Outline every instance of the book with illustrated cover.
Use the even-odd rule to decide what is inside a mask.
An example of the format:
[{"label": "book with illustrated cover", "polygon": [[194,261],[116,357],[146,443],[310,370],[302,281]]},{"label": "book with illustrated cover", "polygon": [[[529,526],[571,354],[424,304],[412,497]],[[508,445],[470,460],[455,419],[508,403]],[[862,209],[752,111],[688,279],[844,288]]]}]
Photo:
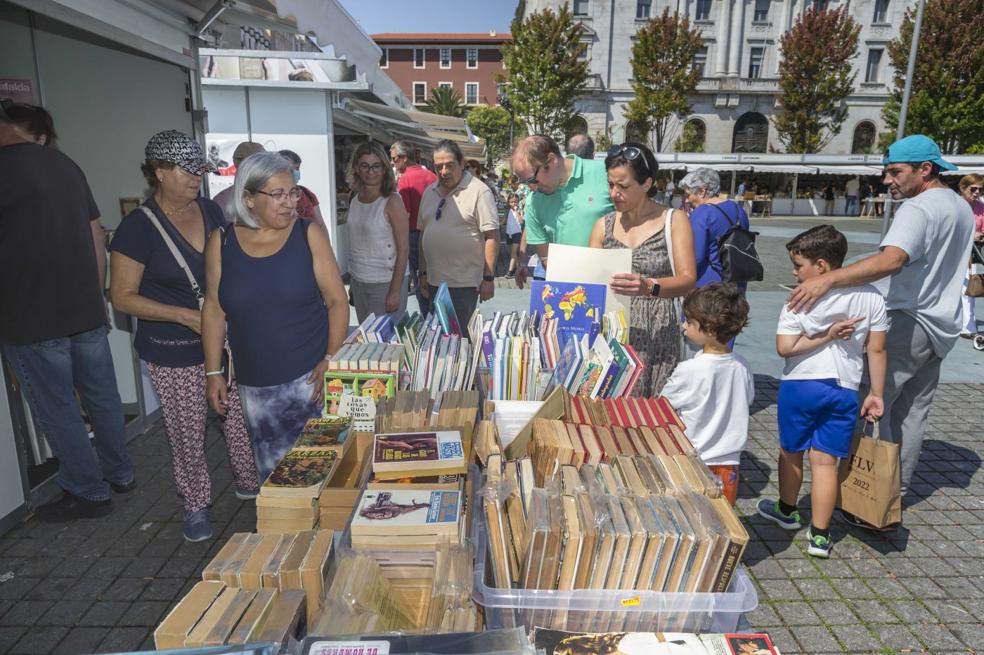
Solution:
[{"label": "book with illustrated cover", "polygon": [[391,536],[395,537],[421,535],[442,535],[454,536],[458,534],[461,517],[461,495],[460,491],[435,490],[423,488],[408,490],[389,490],[383,491],[367,490],[362,493],[351,522],[352,536],[366,535]]},{"label": "book with illustrated cover", "polygon": [[369,398],[378,403],[383,398],[392,397],[396,391],[397,373],[344,371],[327,370],[325,374],[325,412],[328,417],[340,417],[340,407],[342,398],[347,395]]},{"label": "book with illustrated cover", "polygon": [[300,496],[317,497],[324,486],[336,471],[340,458],[335,450],[305,449],[295,449],[288,451],[281,462],[262,485],[260,494],[267,497]]},{"label": "book with illustrated cover", "polygon": [[414,477],[406,477],[382,480],[372,474],[366,484],[366,488],[375,490],[404,489],[412,489],[413,485],[424,486],[434,489],[447,490],[455,490],[460,488],[465,476],[456,474],[438,475]]},{"label": "book with illustrated cover", "polygon": [[749,633],[705,634],[662,632],[610,632],[598,633],[570,632],[539,627],[533,627],[529,638],[536,649],[550,655],[651,655],[656,653],[670,655],[779,655],[767,633]]},{"label": "book with illustrated cover", "polygon": [[294,446],[295,448],[336,450],[339,458],[343,457],[347,448],[346,440],[352,421],[346,417],[333,417],[331,418],[312,418],[307,422]]},{"label": "book with illustrated cover", "polygon": [[375,435],[372,468],[376,478],[380,480],[389,480],[416,476],[450,474],[464,474],[466,470],[465,454],[460,431],[431,431],[425,432],[385,433]]},{"label": "book with illustrated cover", "polygon": [[462,335],[461,326],[453,305],[447,284],[442,282],[432,302],[432,306],[438,318],[442,330],[445,335]]},{"label": "book with illustrated cover", "polygon": [[549,321],[556,321],[557,334],[560,347],[564,347],[570,338],[578,338],[582,335],[590,333],[592,325],[605,310],[606,285],[584,283],[534,280],[531,285],[530,308],[531,313],[535,311]]}]

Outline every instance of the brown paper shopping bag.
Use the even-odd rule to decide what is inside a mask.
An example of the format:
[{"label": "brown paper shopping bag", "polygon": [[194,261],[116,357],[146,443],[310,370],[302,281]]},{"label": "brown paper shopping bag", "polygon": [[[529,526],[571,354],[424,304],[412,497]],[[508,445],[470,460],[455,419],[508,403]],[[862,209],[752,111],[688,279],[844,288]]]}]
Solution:
[{"label": "brown paper shopping bag", "polygon": [[900,466],[899,445],[878,439],[877,426],[873,437],[866,436],[861,430],[855,435],[848,458],[841,461],[839,475],[838,507],[879,528],[901,522]]}]

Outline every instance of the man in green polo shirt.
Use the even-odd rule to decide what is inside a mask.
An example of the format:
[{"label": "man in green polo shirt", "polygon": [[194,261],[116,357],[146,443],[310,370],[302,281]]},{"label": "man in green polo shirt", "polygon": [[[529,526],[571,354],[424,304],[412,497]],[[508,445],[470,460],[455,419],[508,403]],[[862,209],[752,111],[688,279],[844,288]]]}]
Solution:
[{"label": "man in green polo shirt", "polygon": [[[525,211],[524,234],[525,244],[535,247],[540,263],[534,273],[534,279],[542,279],[545,275],[549,243],[580,246],[587,246],[594,225],[597,219],[615,210],[609,198],[607,173],[603,161],[581,159],[573,155],[564,158],[557,143],[547,136],[535,135],[522,139],[517,145],[512,156],[512,169],[521,182],[529,186],[532,192],[527,199]],[[517,269],[516,278],[517,284],[521,289],[527,277],[527,267],[524,260]]]}]

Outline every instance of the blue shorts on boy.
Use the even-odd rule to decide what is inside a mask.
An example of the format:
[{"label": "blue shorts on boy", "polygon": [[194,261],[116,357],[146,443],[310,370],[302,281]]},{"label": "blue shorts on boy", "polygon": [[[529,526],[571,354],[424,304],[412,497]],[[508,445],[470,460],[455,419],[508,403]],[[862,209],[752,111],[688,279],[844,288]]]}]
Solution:
[{"label": "blue shorts on boy", "polygon": [[778,414],[781,446],[789,452],[801,452],[812,448],[839,457],[847,457],[859,413],[858,388],[861,382],[864,360],[864,350],[869,332],[887,332],[889,324],[884,298],[873,286],[865,285],[832,290],[820,299],[809,312],[794,313],[784,306],[780,316],[776,334],[815,336],[825,333],[835,322],[860,317],[851,338],[834,340],[810,352],[786,358],[778,399]]},{"label": "blue shorts on boy", "polygon": [[814,449],[841,458],[848,457],[850,447],[859,413],[858,391],[839,386],[835,379],[821,380],[785,380],[780,383],[778,395],[778,416],[780,445],[787,452],[796,453]]}]

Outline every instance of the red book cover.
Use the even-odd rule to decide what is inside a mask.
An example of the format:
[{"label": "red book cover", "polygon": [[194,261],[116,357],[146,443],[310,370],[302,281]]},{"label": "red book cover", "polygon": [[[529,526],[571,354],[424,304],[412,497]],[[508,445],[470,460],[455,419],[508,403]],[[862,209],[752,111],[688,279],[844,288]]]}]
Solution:
[{"label": "red book cover", "polygon": [[662,410],[659,406],[657,400],[654,398],[646,399],[650,409],[659,426],[666,428],[669,424],[664,415]]},{"label": "red book cover", "polygon": [[620,398],[615,401],[616,405],[615,407],[619,417],[619,421],[617,424],[621,426],[627,426],[631,425],[628,411],[626,405],[626,398]]},{"label": "red book cover", "polygon": [[645,424],[642,418],[642,416],[639,408],[640,402],[637,398],[628,398],[628,408],[630,412],[630,418],[632,422],[632,427],[638,427]]},{"label": "red book cover", "polygon": [[664,415],[669,423],[674,424],[682,429],[686,428],[676,411],[665,397],[659,397],[657,401],[662,410]]},{"label": "red book cover", "polygon": [[658,425],[658,423],[654,417],[648,403],[645,399],[639,399],[637,406],[640,412],[642,421],[641,425],[651,427]]}]

